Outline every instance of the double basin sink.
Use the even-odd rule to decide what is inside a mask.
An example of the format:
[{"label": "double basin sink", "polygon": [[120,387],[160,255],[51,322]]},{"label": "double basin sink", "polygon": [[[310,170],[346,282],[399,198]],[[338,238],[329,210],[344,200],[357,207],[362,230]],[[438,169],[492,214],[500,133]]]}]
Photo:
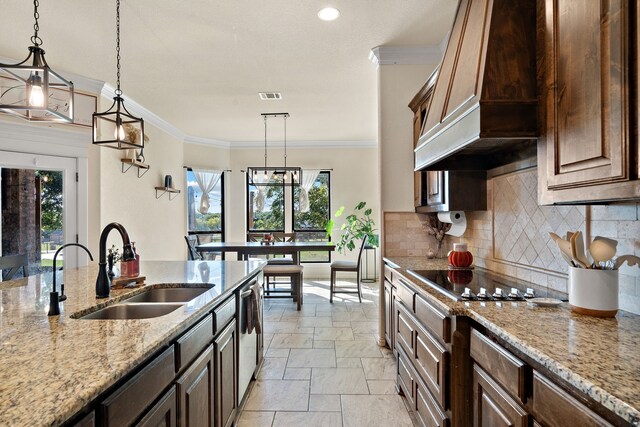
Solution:
[{"label": "double basin sink", "polygon": [[187,303],[208,291],[212,287],[174,287],[172,288],[154,288],[146,290],[123,301],[79,317],[81,319],[107,320],[128,319],[145,319],[159,317],[170,313],[178,309]]}]

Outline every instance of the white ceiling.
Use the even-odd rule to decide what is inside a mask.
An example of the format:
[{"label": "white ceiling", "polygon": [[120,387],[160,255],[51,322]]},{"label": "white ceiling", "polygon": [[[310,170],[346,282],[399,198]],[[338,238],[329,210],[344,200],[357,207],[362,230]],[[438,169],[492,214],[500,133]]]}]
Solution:
[{"label": "white ceiling", "polygon": [[[375,46],[438,46],[450,28],[457,2],[452,0],[136,0],[121,0],[122,88],[124,93],[188,135],[227,141],[259,141],[263,139],[261,112],[290,112],[287,137],[291,141],[374,141],[377,135],[376,68],[368,59],[369,51]],[[68,71],[115,85],[115,1],[95,0],[40,0],[40,32],[49,65],[54,69]],[[22,59],[26,56],[33,25],[33,6],[26,0],[1,0],[0,27],[0,57]],[[332,23],[317,19],[316,12],[329,4],[341,10],[341,17]],[[259,91],[280,91],[284,98],[278,101],[260,101]]]}]

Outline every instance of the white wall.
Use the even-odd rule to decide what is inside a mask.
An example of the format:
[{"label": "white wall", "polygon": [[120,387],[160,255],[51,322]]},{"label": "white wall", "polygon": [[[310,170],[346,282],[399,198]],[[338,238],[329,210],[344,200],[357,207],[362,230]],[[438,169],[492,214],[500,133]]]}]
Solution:
[{"label": "white wall", "polygon": [[384,212],[414,212],[413,193],[413,113],[407,105],[425,83],[430,74],[435,69],[435,65],[380,65],[378,71],[379,112],[378,116],[380,149],[381,206]]}]

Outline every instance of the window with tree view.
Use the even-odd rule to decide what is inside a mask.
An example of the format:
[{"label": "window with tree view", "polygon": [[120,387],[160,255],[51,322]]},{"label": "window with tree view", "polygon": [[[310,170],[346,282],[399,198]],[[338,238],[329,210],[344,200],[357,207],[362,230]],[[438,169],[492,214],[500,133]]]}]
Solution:
[{"label": "window with tree view", "polygon": [[212,241],[224,241],[224,177],[222,171],[209,171],[193,170],[189,168],[186,173],[187,187],[187,202],[188,234],[197,234],[199,243],[204,243]]},{"label": "window with tree view", "polygon": [[[293,186],[292,193],[293,230],[298,241],[328,241],[325,228],[330,216],[330,171],[320,171],[304,170],[303,175],[303,181],[300,186]],[[302,252],[300,256],[301,262],[330,262],[330,252],[310,252]]]},{"label": "window with tree view", "polygon": [[284,186],[257,186],[251,185],[247,182],[248,231],[253,232],[284,232],[285,228],[285,197]]}]

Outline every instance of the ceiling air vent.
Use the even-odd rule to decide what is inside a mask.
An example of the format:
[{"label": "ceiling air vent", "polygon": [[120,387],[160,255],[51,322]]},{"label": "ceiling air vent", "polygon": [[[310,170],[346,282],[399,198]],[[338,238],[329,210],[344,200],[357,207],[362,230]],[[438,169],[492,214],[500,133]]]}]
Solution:
[{"label": "ceiling air vent", "polygon": [[259,95],[261,100],[277,100],[282,99],[282,97],[281,93],[277,92],[260,92]]}]

